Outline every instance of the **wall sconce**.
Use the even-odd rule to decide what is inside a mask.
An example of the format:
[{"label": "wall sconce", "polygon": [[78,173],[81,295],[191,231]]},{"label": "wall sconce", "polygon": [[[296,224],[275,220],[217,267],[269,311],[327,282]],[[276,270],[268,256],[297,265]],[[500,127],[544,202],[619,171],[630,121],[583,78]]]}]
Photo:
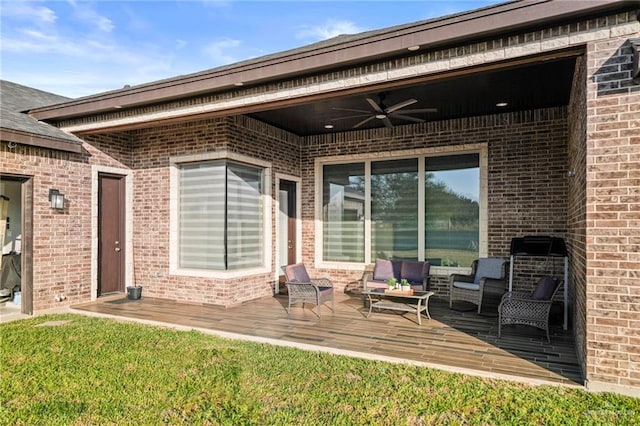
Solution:
[{"label": "wall sconce", "polygon": [[50,189],[49,192],[49,200],[51,204],[51,208],[57,210],[62,210],[64,207],[64,194],[62,194],[56,189]]}]

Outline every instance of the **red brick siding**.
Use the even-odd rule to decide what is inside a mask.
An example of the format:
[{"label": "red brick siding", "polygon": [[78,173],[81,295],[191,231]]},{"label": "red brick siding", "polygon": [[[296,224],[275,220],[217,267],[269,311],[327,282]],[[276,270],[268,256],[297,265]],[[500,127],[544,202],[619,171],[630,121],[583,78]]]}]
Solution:
[{"label": "red brick siding", "polygon": [[[95,164],[115,166],[123,164],[113,160],[104,150],[108,138],[102,137],[103,142],[93,146],[87,143],[83,144],[84,152],[80,154],[75,154],[22,145],[11,149],[5,144],[0,144],[0,170],[4,173],[33,178],[33,308],[35,312],[91,300],[91,257],[92,227],[91,220],[91,166]],[[55,188],[65,195],[65,209],[59,212],[51,209],[48,199],[49,188]],[[128,152],[127,137],[110,139],[110,150],[124,153]],[[61,302],[55,302],[55,296],[63,294],[68,298]]]},{"label": "red brick siding", "polygon": [[577,59],[569,108],[568,121],[569,125],[568,150],[568,170],[573,176],[568,177],[568,221],[567,244],[570,254],[570,289],[571,325],[575,337],[577,354],[583,366],[586,356],[586,314],[587,310],[586,287],[586,236],[585,232],[586,214],[586,120],[586,58],[581,57]]},{"label": "red brick siding", "polygon": [[587,56],[588,78],[587,86],[586,225],[586,369],[588,381],[624,387],[640,388],[640,129],[640,86],[632,84],[630,77],[632,51],[625,38],[620,38],[588,44]]},{"label": "red brick siding", "polygon": [[[276,194],[274,172],[286,172],[291,175],[299,174],[299,154],[296,137],[246,117],[232,117],[180,124],[136,131],[133,138],[135,164],[134,183],[134,248],[135,280],[145,287],[145,292],[148,296],[171,298],[183,301],[224,305],[230,305],[272,294],[273,274],[262,274],[236,279],[218,279],[169,275],[169,157],[212,152],[226,150],[272,163],[271,193]],[[275,232],[275,214],[271,227]],[[275,235],[271,250],[275,251]]]}]

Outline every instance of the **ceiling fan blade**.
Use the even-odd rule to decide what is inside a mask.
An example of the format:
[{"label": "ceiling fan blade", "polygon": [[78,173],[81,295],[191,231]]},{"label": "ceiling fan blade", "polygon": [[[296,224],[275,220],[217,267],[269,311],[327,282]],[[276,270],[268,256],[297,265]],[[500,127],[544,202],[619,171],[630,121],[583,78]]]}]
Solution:
[{"label": "ceiling fan blade", "polygon": [[383,119],[382,120],[386,127],[391,128],[395,127],[392,124],[388,117],[386,117]]},{"label": "ceiling fan blade", "polygon": [[409,113],[430,113],[439,111],[436,109],[438,108],[425,108],[421,109],[410,109],[402,110],[402,113],[406,114]]},{"label": "ceiling fan blade", "polygon": [[406,100],[389,107],[384,110],[386,113],[390,113],[400,109],[418,102],[416,99],[408,99]]},{"label": "ceiling fan blade", "polygon": [[334,121],[350,119],[365,117],[367,117],[371,116],[371,112],[367,112],[369,113],[363,114],[352,115],[341,117],[333,118],[328,121]]},{"label": "ceiling fan blade", "polygon": [[367,110],[355,109],[349,108],[345,108],[333,107],[332,110],[343,111],[355,112],[371,114],[371,111]]},{"label": "ceiling fan blade", "polygon": [[366,98],[366,100],[372,107],[376,112],[384,114],[385,112],[374,100],[370,98]]},{"label": "ceiling fan blade", "polygon": [[409,116],[402,114],[394,114],[396,113],[388,115],[394,118],[397,118],[405,120],[410,121],[417,123],[423,123],[426,121],[425,120],[418,118]]},{"label": "ceiling fan blade", "polygon": [[361,121],[353,126],[354,129],[359,127],[363,125],[371,120],[375,118],[375,116],[371,116]]}]

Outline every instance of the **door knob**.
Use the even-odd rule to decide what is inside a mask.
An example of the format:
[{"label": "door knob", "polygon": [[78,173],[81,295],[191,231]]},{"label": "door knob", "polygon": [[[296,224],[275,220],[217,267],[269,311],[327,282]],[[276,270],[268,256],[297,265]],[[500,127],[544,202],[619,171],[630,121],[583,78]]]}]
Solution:
[{"label": "door knob", "polygon": [[115,250],[116,252],[120,252],[122,250],[118,247],[116,247]]}]

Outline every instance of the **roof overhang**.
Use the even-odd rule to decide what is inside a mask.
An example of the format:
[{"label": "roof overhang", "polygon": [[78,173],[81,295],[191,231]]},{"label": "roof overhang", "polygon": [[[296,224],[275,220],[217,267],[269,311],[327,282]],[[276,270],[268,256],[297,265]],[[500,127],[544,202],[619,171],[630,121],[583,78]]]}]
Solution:
[{"label": "roof overhang", "polygon": [[21,131],[3,128],[0,128],[0,140],[6,142],[10,142],[52,149],[69,152],[78,153],[82,153],[82,144],[79,142],[49,137]]},{"label": "roof overhang", "polygon": [[40,120],[59,120],[111,111],[116,109],[161,102],[203,94],[237,89],[236,84],[254,85],[346,66],[356,63],[363,63],[408,54],[407,47],[420,46],[421,50],[438,48],[472,40],[480,40],[525,29],[613,10],[633,7],[630,2],[622,0],[599,1],[518,0],[511,2],[437,19],[365,33],[331,43],[322,43],[202,72],[82,98],[56,105],[30,110],[32,116]]}]

